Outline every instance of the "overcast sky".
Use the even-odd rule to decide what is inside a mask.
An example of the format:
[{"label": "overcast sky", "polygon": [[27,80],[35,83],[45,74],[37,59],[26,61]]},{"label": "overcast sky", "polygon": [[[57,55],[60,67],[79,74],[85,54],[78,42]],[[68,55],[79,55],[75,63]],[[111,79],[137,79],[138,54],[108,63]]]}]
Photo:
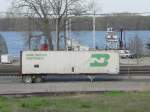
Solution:
[{"label": "overcast sky", "polygon": [[[97,3],[97,7],[100,7],[101,9],[102,10],[98,12],[104,13],[119,12],[150,12],[150,0],[95,0]],[[12,0],[0,0],[0,12],[3,11],[7,11],[8,7],[10,7],[10,4]]]}]

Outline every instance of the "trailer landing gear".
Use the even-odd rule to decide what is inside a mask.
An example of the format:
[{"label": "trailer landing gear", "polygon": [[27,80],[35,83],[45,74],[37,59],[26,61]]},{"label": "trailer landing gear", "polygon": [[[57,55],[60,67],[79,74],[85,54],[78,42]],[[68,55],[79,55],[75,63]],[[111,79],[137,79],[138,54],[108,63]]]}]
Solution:
[{"label": "trailer landing gear", "polygon": [[90,75],[86,76],[89,78],[91,82],[94,82],[95,76],[88,76]]},{"label": "trailer landing gear", "polygon": [[26,83],[32,83],[33,82],[33,78],[32,75],[23,75],[22,78],[23,82]]}]

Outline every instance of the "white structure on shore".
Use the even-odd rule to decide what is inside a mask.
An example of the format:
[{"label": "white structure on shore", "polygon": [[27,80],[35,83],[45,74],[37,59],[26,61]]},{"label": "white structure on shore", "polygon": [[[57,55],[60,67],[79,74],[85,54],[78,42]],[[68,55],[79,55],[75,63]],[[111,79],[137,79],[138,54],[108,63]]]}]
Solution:
[{"label": "white structure on shore", "polygon": [[74,39],[70,39],[72,40],[67,40],[67,42],[68,50],[81,51],[88,51],[89,49],[89,47],[79,44],[81,43]]},{"label": "white structure on shore", "polygon": [[118,49],[119,38],[118,37],[115,31],[113,31],[113,28],[109,28],[108,27],[106,36],[107,46],[106,45],[107,49]]}]

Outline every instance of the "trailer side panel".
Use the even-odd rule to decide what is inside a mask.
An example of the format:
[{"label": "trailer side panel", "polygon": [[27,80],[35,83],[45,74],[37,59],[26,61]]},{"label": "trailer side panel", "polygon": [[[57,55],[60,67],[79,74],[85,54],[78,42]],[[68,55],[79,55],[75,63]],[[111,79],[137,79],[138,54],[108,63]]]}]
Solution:
[{"label": "trailer side panel", "polygon": [[87,74],[104,74],[102,73],[109,74],[118,74],[119,72],[119,53],[115,51],[67,51],[69,52],[63,51],[24,51],[22,54],[22,74]]}]

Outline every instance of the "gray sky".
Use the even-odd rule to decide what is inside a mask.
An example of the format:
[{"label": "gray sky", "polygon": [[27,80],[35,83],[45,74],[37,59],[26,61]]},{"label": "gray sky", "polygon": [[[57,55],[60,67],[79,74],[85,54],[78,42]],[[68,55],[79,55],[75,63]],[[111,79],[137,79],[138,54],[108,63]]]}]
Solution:
[{"label": "gray sky", "polygon": [[5,11],[9,10],[8,9],[9,6],[10,8],[11,0],[0,0],[0,12]]},{"label": "gray sky", "polygon": [[[101,9],[102,10],[98,12],[104,13],[119,12],[150,12],[150,0],[95,0],[97,3],[97,7],[100,7]],[[0,0],[0,11],[7,11],[8,7],[9,7],[12,0]]]},{"label": "gray sky", "polygon": [[97,1],[102,8],[102,12],[150,12],[150,0],[97,0]]}]

